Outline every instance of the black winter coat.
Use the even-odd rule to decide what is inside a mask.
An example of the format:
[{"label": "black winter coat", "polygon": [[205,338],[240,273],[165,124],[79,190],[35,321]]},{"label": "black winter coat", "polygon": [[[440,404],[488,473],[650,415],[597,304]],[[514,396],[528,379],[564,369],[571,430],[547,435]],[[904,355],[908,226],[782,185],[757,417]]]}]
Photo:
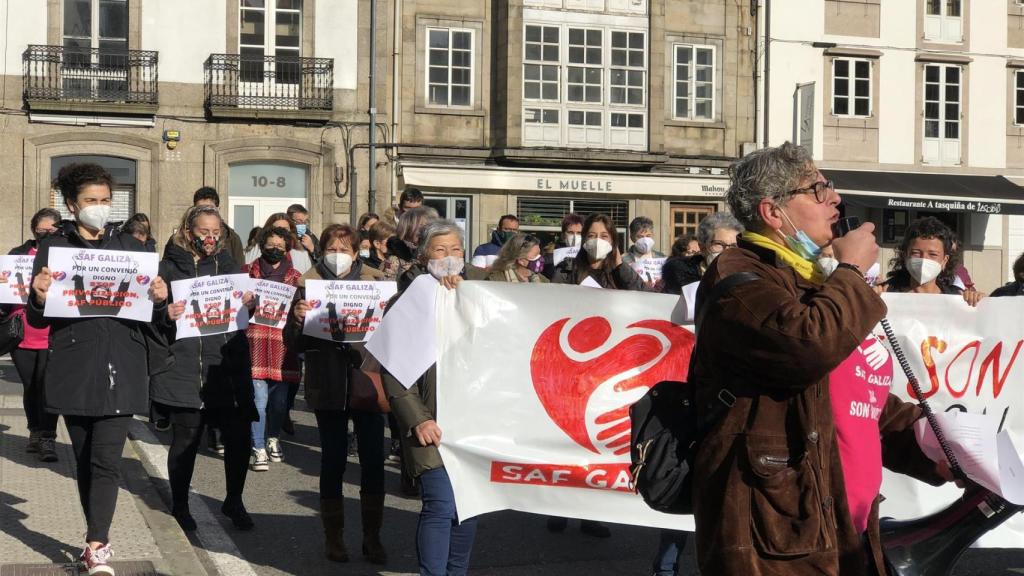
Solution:
[{"label": "black winter coat", "polygon": [[[248,341],[245,330],[177,340],[175,323],[165,313],[157,324],[165,346],[151,357],[152,379],[151,394],[153,401],[172,406],[191,408],[238,408],[244,410],[251,420],[257,420],[252,383]],[[226,250],[196,261],[191,252],[171,243],[166,249],[160,265],[160,275],[168,283],[183,279],[240,273],[240,267]],[[175,298],[172,291],[168,299],[173,302]]]},{"label": "black winter coat", "polygon": [[[45,376],[45,396],[48,411],[58,414],[95,417],[102,416],[144,414],[149,410],[147,355],[148,346],[146,333],[151,329],[146,323],[109,317],[79,318],[49,318],[43,316],[44,308],[36,305],[34,289],[25,308],[28,324],[37,328],[50,327],[49,352],[49,367]],[[54,247],[144,252],[143,243],[109,225],[97,245],[83,239],[78,232],[76,222],[62,221],[57,232],[40,239],[32,275],[37,274],[49,262],[49,250]],[[166,315],[166,303],[154,307],[154,318]]]},{"label": "black winter coat", "polygon": [[671,257],[667,259],[662,270],[663,288],[662,293],[679,295],[683,286],[700,281],[703,274],[702,266],[704,259],[700,254],[688,257]]}]

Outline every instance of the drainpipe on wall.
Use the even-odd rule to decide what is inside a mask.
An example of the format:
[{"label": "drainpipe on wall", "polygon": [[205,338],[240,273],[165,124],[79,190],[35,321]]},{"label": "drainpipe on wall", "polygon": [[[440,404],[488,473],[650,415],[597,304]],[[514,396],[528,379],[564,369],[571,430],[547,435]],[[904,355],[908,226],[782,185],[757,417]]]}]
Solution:
[{"label": "drainpipe on wall", "polygon": [[[391,74],[392,90],[391,115],[391,142],[401,142],[401,137],[399,133],[399,109],[400,79],[399,68],[400,64],[402,31],[402,0],[393,0],[394,8],[392,29],[393,39],[392,70]],[[389,206],[394,205],[397,197],[397,163],[392,163],[390,174],[391,192]]]},{"label": "drainpipe on wall", "polygon": [[[375,153],[376,119],[376,45],[377,27],[376,10],[377,0],[370,0],[370,40],[369,49],[370,53],[369,72],[369,107],[368,112],[369,116],[368,137],[368,212],[374,212],[376,189],[375,177],[376,159]],[[351,211],[354,217],[358,210],[353,203]]]},{"label": "drainpipe on wall", "polygon": [[770,82],[770,56],[771,34],[771,0],[764,0],[765,4],[765,12],[764,10],[765,22],[764,26],[765,32],[764,65],[763,79],[764,77],[764,113],[763,136],[763,146],[768,148],[769,142]]}]

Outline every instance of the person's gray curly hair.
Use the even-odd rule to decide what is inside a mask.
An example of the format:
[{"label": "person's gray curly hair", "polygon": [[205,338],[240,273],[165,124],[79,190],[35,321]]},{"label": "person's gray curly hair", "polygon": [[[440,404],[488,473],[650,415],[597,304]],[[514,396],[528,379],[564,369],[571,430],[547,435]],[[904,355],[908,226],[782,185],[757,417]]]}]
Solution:
[{"label": "person's gray curly hair", "polygon": [[396,234],[398,238],[404,241],[415,245],[420,243],[418,235],[424,225],[439,218],[439,214],[434,208],[427,206],[420,206],[406,211],[399,218],[397,225]]},{"label": "person's gray curly hair", "polygon": [[741,234],[744,230],[744,226],[731,214],[727,212],[715,212],[702,219],[699,224],[697,234],[697,239],[702,249],[706,249],[714,239],[716,231],[724,229],[733,230]]},{"label": "person's gray curly hair", "polygon": [[811,153],[806,149],[788,142],[779,146],[761,149],[753,152],[734,162],[730,167],[730,186],[726,194],[726,199],[734,216],[747,230],[760,231],[764,225],[758,212],[758,206],[764,198],[772,198],[782,204],[787,198],[787,193],[798,187],[802,180],[813,176],[815,170]]},{"label": "person's gray curly hair", "polygon": [[451,234],[455,234],[459,237],[460,244],[464,244],[464,234],[461,227],[455,222],[449,219],[438,219],[429,222],[419,231],[419,242],[417,246],[417,256],[422,260],[426,255],[426,251],[432,239],[438,236],[443,236]]}]

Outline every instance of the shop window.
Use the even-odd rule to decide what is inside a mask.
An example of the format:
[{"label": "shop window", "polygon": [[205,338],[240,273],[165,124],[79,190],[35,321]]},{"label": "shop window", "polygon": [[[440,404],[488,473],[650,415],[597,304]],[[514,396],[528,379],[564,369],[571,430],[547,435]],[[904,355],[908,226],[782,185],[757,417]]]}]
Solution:
[{"label": "shop window", "polygon": [[672,232],[672,237],[677,238],[681,236],[692,235],[696,235],[701,220],[705,217],[715,212],[717,208],[713,205],[701,204],[672,204],[670,208],[670,213]]},{"label": "shop window", "polygon": [[520,231],[533,233],[541,238],[543,246],[556,242],[561,231],[561,221],[568,213],[576,213],[585,219],[592,214],[598,213],[607,215],[617,228],[620,236],[620,250],[625,251],[625,241],[628,236],[629,206],[628,201],[591,199],[570,199],[520,196],[517,201],[517,215],[520,220]]},{"label": "shop window", "polygon": [[[136,183],[137,177],[136,164],[135,160],[109,156],[87,155],[75,155],[54,157],[51,162],[51,181],[55,181],[61,169],[69,165],[79,163],[91,163],[98,164],[110,173],[114,181],[114,187],[112,191],[112,202],[109,222],[123,222],[136,212]],[[62,195],[57,188],[51,189],[50,206],[58,210],[65,219],[75,218],[68,209]]]},{"label": "shop window", "polygon": [[895,210],[887,209],[883,211],[883,227],[882,242],[888,244],[896,244],[902,242],[908,224],[909,214],[907,210]]}]

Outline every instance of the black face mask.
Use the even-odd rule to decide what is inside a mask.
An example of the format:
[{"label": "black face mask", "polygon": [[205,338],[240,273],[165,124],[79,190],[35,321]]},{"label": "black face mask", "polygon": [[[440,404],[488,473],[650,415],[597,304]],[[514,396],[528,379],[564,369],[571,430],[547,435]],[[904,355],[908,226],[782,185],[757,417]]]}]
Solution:
[{"label": "black face mask", "polygon": [[266,248],[262,250],[262,256],[265,261],[271,264],[276,264],[280,262],[284,259],[285,254],[283,250],[276,248]]}]

